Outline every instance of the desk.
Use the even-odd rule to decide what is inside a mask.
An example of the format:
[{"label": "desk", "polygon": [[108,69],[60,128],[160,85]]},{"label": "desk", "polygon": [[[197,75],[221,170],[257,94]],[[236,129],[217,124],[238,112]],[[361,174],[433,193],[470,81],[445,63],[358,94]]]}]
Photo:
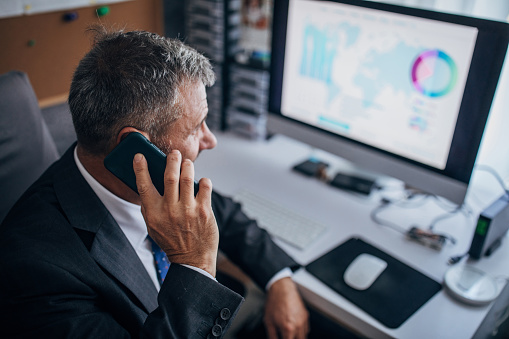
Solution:
[{"label": "desk", "polygon": [[[258,194],[268,196],[275,202],[292,209],[327,226],[327,231],[307,249],[299,250],[276,239],[277,243],[300,264],[306,265],[353,236],[360,236],[401,261],[441,283],[448,267],[447,260],[451,257],[468,251],[479,211],[497,198],[497,183],[486,174],[473,178],[473,183],[467,197],[467,202],[474,212],[470,217],[460,213],[437,224],[435,230],[445,232],[456,238],[456,245],[447,244],[440,252],[405,239],[402,234],[373,222],[369,215],[380,199],[374,194],[369,197],[361,197],[329,186],[313,178],[309,178],[290,170],[293,165],[309,157],[311,153],[332,164],[338,160],[335,156],[312,149],[306,145],[282,136],[275,136],[269,142],[252,141],[227,133],[217,133],[218,145],[216,149],[202,153],[196,162],[196,178],[207,177],[211,179],[215,190],[225,195],[232,196],[240,189],[247,189]],[[480,307],[467,306],[456,301],[443,290],[438,293],[398,328],[388,329],[355,305],[322,283],[303,268],[294,274],[294,279],[307,302],[339,322],[367,337],[378,338],[471,338],[494,303]],[[425,228],[431,220],[445,212],[434,199],[428,199],[427,203],[417,208],[390,208],[381,216],[403,226],[418,225]],[[491,256],[471,263],[494,276],[509,276],[509,247],[504,240],[502,247]]]}]

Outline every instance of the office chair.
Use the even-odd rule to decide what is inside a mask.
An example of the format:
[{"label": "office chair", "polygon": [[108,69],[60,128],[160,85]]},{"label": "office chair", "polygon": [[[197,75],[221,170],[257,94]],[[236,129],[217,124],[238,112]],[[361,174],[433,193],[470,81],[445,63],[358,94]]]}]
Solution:
[{"label": "office chair", "polygon": [[41,113],[36,96],[27,75],[19,71],[11,71],[0,75],[0,200],[0,222],[2,221],[10,209],[25,190],[43,173],[45,169],[59,157],[55,144]]}]

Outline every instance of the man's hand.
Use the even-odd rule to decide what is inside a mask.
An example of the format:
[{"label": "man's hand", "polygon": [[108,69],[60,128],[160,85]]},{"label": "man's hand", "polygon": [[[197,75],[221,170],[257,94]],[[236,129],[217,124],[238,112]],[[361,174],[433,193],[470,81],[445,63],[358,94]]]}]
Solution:
[{"label": "man's hand", "polygon": [[142,202],[141,210],[147,225],[149,235],[165,252],[170,262],[180,264],[186,264],[203,269],[215,277],[219,235],[217,224],[212,210],[211,201],[212,186],[209,179],[201,179],[198,194],[194,197],[194,166],[192,161],[186,159],[182,162],[180,151],[174,150],[168,155],[164,177],[164,196],[160,196],[158,192],[152,183],[145,157],[140,154],[135,155],[133,163],[138,191]]},{"label": "man's hand", "polygon": [[288,277],[276,281],[270,288],[267,295],[264,320],[269,339],[275,339],[279,338],[286,339],[292,339],[296,338],[301,339],[306,338],[309,331],[309,315],[299,294],[295,283]]}]

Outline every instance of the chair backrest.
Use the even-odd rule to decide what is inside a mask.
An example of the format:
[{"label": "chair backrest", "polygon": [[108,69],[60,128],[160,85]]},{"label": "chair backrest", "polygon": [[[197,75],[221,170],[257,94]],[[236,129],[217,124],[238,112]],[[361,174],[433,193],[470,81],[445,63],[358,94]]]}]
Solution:
[{"label": "chair backrest", "polygon": [[4,218],[6,214],[21,195],[59,156],[55,144],[41,113],[35,93],[26,74],[19,71],[11,71],[0,76],[0,223]]}]

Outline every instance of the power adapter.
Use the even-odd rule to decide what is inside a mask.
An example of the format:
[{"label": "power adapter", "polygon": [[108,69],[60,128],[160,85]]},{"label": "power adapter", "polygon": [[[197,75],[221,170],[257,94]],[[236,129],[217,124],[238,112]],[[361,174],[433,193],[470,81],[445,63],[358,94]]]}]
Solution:
[{"label": "power adapter", "polygon": [[479,259],[484,255],[488,256],[500,246],[502,238],[509,228],[509,198],[508,194],[504,194],[489,206],[481,212],[479,216],[473,239],[468,253],[470,258]]}]

